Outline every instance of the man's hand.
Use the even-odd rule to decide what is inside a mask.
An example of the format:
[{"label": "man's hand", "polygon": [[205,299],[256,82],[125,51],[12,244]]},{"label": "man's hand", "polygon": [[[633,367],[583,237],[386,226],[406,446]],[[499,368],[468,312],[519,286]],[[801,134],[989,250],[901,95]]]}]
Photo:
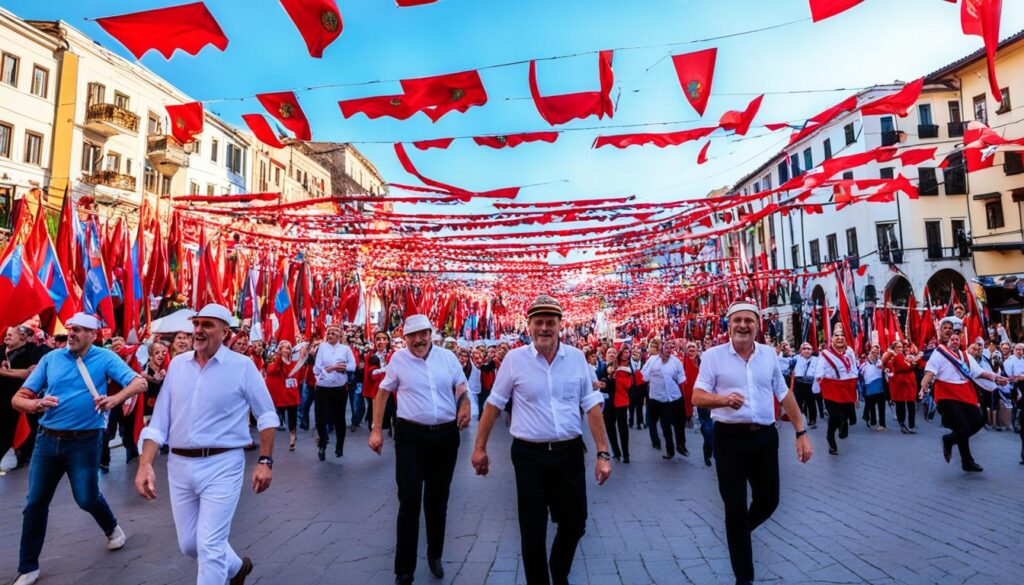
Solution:
[{"label": "man's hand", "polygon": [[371,449],[380,456],[382,452],[383,439],[382,430],[376,424],[371,432],[368,440],[368,444]]},{"label": "man's hand", "polygon": [[813,455],[813,448],[808,435],[805,434],[797,438],[796,443],[796,449],[798,461],[805,463],[810,460]]},{"label": "man's hand", "polygon": [[456,423],[459,430],[463,430],[469,426],[471,419],[471,408],[468,395],[461,403],[457,413]]},{"label": "man's hand", "polygon": [[261,493],[270,487],[272,477],[271,465],[261,464],[257,464],[253,473],[253,489],[256,494]]},{"label": "man's hand", "polygon": [[45,396],[41,399],[36,400],[34,412],[37,413],[44,413],[50,409],[58,405],[58,398],[51,396]]},{"label": "man's hand", "polygon": [[603,459],[598,459],[595,466],[595,477],[599,485],[603,485],[610,476],[612,468],[611,462]]},{"label": "man's hand", "polygon": [[155,474],[151,464],[144,464],[140,463],[135,479],[135,486],[138,493],[144,498],[151,501],[157,499],[157,494],[155,484]]},{"label": "man's hand", "polygon": [[95,405],[97,412],[104,411],[108,411],[121,404],[128,398],[124,392],[119,392],[114,395],[103,395],[99,396],[94,399]]},{"label": "man's hand", "polygon": [[489,458],[485,450],[481,448],[476,448],[473,453],[471,460],[471,463],[477,474],[477,475],[486,476],[489,471]]},{"label": "man's hand", "polygon": [[723,397],[725,400],[725,406],[732,408],[735,410],[737,410],[743,406],[745,399],[743,395],[737,392],[733,392]]}]

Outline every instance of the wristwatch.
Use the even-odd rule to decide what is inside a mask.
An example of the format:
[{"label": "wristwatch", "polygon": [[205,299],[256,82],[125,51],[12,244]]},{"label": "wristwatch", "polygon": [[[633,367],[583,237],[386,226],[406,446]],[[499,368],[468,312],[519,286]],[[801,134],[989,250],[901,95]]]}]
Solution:
[{"label": "wristwatch", "polygon": [[605,451],[598,451],[596,455],[599,460],[611,461],[611,456],[609,452]]},{"label": "wristwatch", "polygon": [[264,464],[268,466],[268,468],[272,469],[273,461],[272,457],[268,456],[260,456],[257,463],[260,464]]},{"label": "wristwatch", "polygon": [[799,438],[807,433],[807,431],[805,428],[804,430],[798,431],[796,433],[796,438]]}]

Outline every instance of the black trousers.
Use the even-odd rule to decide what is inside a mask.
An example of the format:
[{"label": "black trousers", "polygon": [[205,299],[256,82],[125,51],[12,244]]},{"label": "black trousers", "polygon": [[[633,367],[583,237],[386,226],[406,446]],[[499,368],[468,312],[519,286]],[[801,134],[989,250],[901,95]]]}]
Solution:
[{"label": "black trousers", "polygon": [[873,426],[877,425],[883,428],[887,427],[885,415],[886,407],[886,397],[884,391],[877,394],[865,396],[865,407],[869,424]]},{"label": "black trousers", "polygon": [[428,558],[441,558],[443,551],[447,510],[450,488],[460,443],[460,434],[454,422],[442,428],[436,429],[398,419],[395,425],[396,480],[398,489],[399,506],[397,524],[397,542],[394,567],[395,575],[413,575],[416,569],[421,505],[425,517]]},{"label": "black trousers", "polygon": [[1020,431],[1021,445],[1021,461],[1024,462],[1024,409],[1019,409],[1018,414]]},{"label": "black trousers", "polygon": [[481,418],[486,402],[490,395],[491,390],[481,390],[476,396],[478,408],[478,421]]},{"label": "black trousers", "polygon": [[610,399],[605,402],[603,409],[603,416],[606,430],[612,450],[613,455],[617,458],[622,456],[629,457],[629,428],[627,418],[628,406],[620,407],[615,407]]},{"label": "black trousers", "polygon": [[703,452],[705,459],[711,459],[713,454],[714,442],[714,422],[711,416],[710,409],[702,408],[697,408],[697,413],[700,424],[700,428],[703,439]]},{"label": "black trousers", "polygon": [[841,439],[845,439],[848,434],[849,425],[856,420],[856,408],[854,403],[841,403],[829,400],[824,400],[828,414],[827,437],[828,444],[832,448],[837,448],[835,437],[837,430]]},{"label": "black trousers", "polygon": [[[732,425],[718,422],[714,426],[714,454],[720,494],[725,506],[726,535],[732,568],[737,579],[753,580],[754,575],[752,555],[751,532],[770,517],[777,507],[780,495],[778,457],[779,438],[776,426],[768,426],[752,431],[750,425],[737,424]],[[748,483],[750,487],[750,504],[747,503],[747,487]]]},{"label": "black trousers", "polygon": [[135,459],[139,454],[134,438],[134,432],[135,418],[134,413],[130,415],[125,415],[122,408],[118,406],[110,410],[107,427],[103,434],[101,449],[100,464],[109,467],[111,460],[111,450],[108,443],[119,433],[126,455],[126,463]]},{"label": "black trousers", "polygon": [[940,400],[937,405],[941,418],[942,425],[951,431],[942,437],[943,444],[956,445],[959,451],[962,465],[966,466],[975,462],[970,450],[969,439],[984,427],[984,419],[978,406],[954,400]]},{"label": "black trousers", "polygon": [[21,413],[11,406],[11,400],[14,394],[5,392],[0,397],[0,457],[1,459],[12,446],[17,426]]},{"label": "black trousers", "polygon": [[800,409],[804,414],[807,420],[807,425],[816,424],[817,416],[817,412],[816,403],[812,389],[812,383],[806,383],[798,381],[794,381],[794,396],[798,404]]},{"label": "black trousers", "polygon": [[660,442],[657,429],[659,421],[665,440],[667,455],[674,456],[677,446],[680,450],[685,449],[686,436],[685,431],[685,410],[684,399],[682,398],[667,402],[662,402],[652,399],[648,399],[649,423],[649,432],[653,444],[657,446]]},{"label": "black trousers", "polygon": [[290,432],[296,432],[299,405],[292,406],[282,407],[276,409],[281,423],[284,424],[287,418],[287,427]]},{"label": "black trousers", "polygon": [[648,392],[642,389],[631,389],[629,393],[628,422],[630,427],[635,426],[638,428],[645,424],[649,424],[648,418],[645,415],[645,402],[649,412],[650,404],[648,397]]},{"label": "black trousers", "polygon": [[911,429],[915,429],[916,409],[916,401],[899,401],[895,403],[897,420],[900,424],[906,426]]},{"label": "black trousers", "polygon": [[323,448],[329,444],[329,438],[328,423],[333,424],[337,442],[335,449],[336,453],[343,453],[344,444],[346,435],[346,412],[348,401],[348,386],[328,387],[316,385],[315,392],[314,412],[316,420],[316,426],[318,437],[318,447]]},{"label": "black trousers", "polygon": [[[512,441],[511,456],[516,476],[518,511],[523,561],[527,585],[564,585],[568,583],[568,577],[578,543],[584,534],[587,515],[587,505],[583,439],[578,438],[559,450],[548,451],[547,447],[516,440]],[[550,511],[551,520],[558,526],[549,557],[546,550],[548,517]]]}]

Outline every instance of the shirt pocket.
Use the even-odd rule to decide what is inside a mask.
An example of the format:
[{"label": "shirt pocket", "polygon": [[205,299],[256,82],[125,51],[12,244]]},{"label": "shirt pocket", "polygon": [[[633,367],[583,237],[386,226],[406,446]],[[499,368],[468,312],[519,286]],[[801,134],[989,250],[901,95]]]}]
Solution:
[{"label": "shirt pocket", "polygon": [[568,403],[578,403],[580,399],[580,394],[584,381],[583,379],[577,378],[565,380],[560,383],[559,394],[558,396],[559,400]]}]

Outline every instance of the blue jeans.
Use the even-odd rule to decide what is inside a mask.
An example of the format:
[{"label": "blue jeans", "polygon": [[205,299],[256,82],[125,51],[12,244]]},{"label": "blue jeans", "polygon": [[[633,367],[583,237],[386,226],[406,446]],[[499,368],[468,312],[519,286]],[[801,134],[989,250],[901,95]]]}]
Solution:
[{"label": "blue jeans", "polygon": [[117,521],[99,489],[98,480],[100,456],[103,437],[102,431],[92,436],[72,439],[60,439],[44,433],[41,429],[36,441],[29,471],[29,487],[24,510],[18,573],[26,573],[39,569],[39,558],[45,538],[49,505],[62,476],[66,473],[69,479],[74,499],[81,509],[91,514],[105,534],[109,535],[117,527]]},{"label": "blue jeans", "polygon": [[305,383],[302,385],[301,396],[301,403],[298,412],[298,419],[300,426],[307,427],[309,426],[310,416],[310,410],[314,401],[314,387]]},{"label": "blue jeans", "polygon": [[362,422],[365,411],[365,404],[362,398],[362,383],[358,383],[349,386],[354,389],[349,392],[349,400],[352,414],[352,418],[351,422],[352,426],[359,426]]}]

